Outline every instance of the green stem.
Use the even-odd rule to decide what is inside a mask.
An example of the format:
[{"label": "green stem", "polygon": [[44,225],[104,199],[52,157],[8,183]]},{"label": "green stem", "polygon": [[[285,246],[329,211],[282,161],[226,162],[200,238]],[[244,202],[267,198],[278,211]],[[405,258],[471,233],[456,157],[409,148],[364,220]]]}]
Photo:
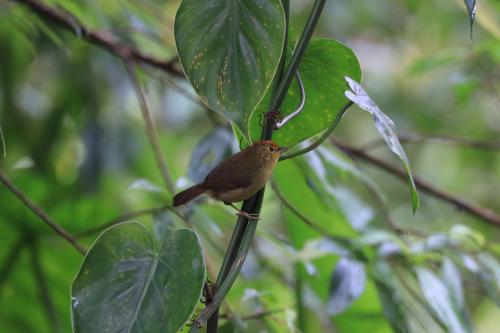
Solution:
[{"label": "green stem", "polygon": [[[249,222],[245,217],[239,217],[236,225],[218,277],[216,285],[218,289],[212,301],[202,312],[196,321],[197,325],[193,325],[190,330],[191,333],[198,331],[201,326],[208,320],[207,333],[217,333],[219,305],[231,287],[239,272],[250,247],[257,225],[257,221]],[[268,113],[279,109],[283,103],[284,99],[297,70],[299,64],[315,29],[326,0],[316,0],[293,55],[289,66],[281,77]],[[263,198],[265,188],[246,201],[242,205],[242,211],[252,214],[260,214]],[[266,122],[261,135],[262,140],[271,140],[275,124],[275,120],[270,117],[266,118]],[[286,15],[286,33],[288,36],[288,30],[289,4],[288,0],[283,0],[283,5]],[[287,43],[285,43],[280,64],[282,73],[285,60]]]}]

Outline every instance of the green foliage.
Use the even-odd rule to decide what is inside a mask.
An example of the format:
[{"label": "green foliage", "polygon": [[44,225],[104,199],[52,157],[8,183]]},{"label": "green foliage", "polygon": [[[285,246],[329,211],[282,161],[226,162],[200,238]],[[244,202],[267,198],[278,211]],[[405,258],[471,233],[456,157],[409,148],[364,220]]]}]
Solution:
[{"label": "green foliage", "polygon": [[247,133],[248,121],[270,85],[277,68],[283,48],[285,33],[285,17],[280,0],[255,0],[242,2],[237,0],[208,2],[203,0],[183,0],[177,12],[175,23],[176,43],[180,59],[187,77],[205,105],[209,108],[224,115],[230,120],[236,123],[244,133]]},{"label": "green foliage", "polygon": [[[294,118],[285,126],[273,134],[273,139],[281,146],[286,146],[290,147],[300,143],[327,129],[331,124],[343,115],[340,111],[349,103],[343,93],[346,88],[344,77],[349,76],[361,81],[361,70],[357,58],[349,47],[335,40],[321,39],[311,41],[298,68],[304,84],[306,100],[304,108],[299,117]],[[252,140],[259,140],[261,128],[260,123],[262,116],[269,106],[271,93],[268,93],[250,120],[250,128]],[[300,101],[300,92],[297,84],[293,82],[281,109],[283,117],[289,114],[296,109]]]},{"label": "green foliage", "polygon": [[75,332],[112,332],[124,330],[130,332],[176,332],[191,315],[200,297],[205,275],[205,267],[199,240],[193,231],[186,229],[174,231],[168,234],[157,235],[158,241],[142,224],[127,222],[111,227],[102,233],[87,254],[72,287],[72,309],[73,327]]},{"label": "green foliage", "polygon": [[[171,76],[150,63],[139,62],[140,79],[158,129],[167,164],[179,189],[201,180],[216,163],[260,137],[262,113],[268,111],[272,90],[279,80],[284,40],[294,41],[302,29],[308,7],[286,1],[217,1],[183,0],[177,13],[177,2],[132,0],[79,2],[67,0],[48,0],[42,3],[58,8],[74,29],[64,30],[20,1],[0,4],[0,141],[8,147],[8,154],[0,159],[0,167],[23,193],[90,251],[84,259],[45,225],[0,183],[0,332],[41,333],[80,332],[99,332],[127,327],[130,332],[168,332],[196,330],[196,325],[185,325],[193,311],[203,319],[207,306],[199,301],[205,276],[214,282],[234,227],[234,211],[204,198],[175,212],[167,207],[173,195],[163,188],[155,157],[148,144],[138,104],[121,59],[88,41],[78,28],[79,23],[126,44],[161,63],[173,59],[174,68],[183,67],[189,79]],[[492,217],[500,208],[497,196],[499,162],[494,142],[481,151],[474,144],[462,148],[460,141],[497,140],[497,70],[500,59],[498,4],[490,0],[482,1],[475,22],[474,42],[468,46],[465,8],[460,1],[426,2],[409,0],[383,2],[327,2],[315,38],[309,43],[299,67],[305,90],[305,110],[273,134],[273,140],[297,153],[335,128],[335,137],[309,153],[279,163],[264,199],[260,221],[248,229],[215,299],[221,306],[218,332],[371,332],[375,333],[466,332],[491,333],[498,325],[500,298],[500,255],[498,226],[480,220],[446,201],[438,201],[422,192],[421,207],[414,216],[408,210],[407,190],[372,163],[362,164],[334,143],[341,142],[370,154],[379,145],[372,125],[362,112],[344,112],[349,103],[345,75],[359,82],[363,75],[368,104],[375,100],[387,114],[372,108],[372,118],[390,149],[398,155],[409,177],[414,209],[419,204],[407,161],[433,187],[485,211]],[[293,81],[281,109],[282,117],[291,114],[299,103],[299,89]],[[423,139],[397,142],[392,118],[400,134]],[[465,1],[471,23],[476,1]],[[97,235],[113,223],[136,220],[115,226]],[[427,139],[453,134],[452,139]],[[389,21],[386,13],[397,13]],[[178,51],[181,64],[174,63]],[[291,53],[283,64],[289,66]]]}]

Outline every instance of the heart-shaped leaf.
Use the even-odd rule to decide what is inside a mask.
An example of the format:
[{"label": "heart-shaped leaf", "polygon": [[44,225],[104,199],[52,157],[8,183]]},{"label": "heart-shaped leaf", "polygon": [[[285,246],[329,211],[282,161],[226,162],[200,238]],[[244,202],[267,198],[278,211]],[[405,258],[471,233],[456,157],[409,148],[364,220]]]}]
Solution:
[{"label": "heart-shaped leaf", "polygon": [[205,266],[198,237],[193,231],[186,229],[176,230],[158,242],[148,229],[141,224],[133,222],[117,224],[103,232],[90,249],[72,286],[72,308],[73,330],[78,333],[113,332],[146,332],[150,333],[175,332],[187,321],[199,300],[205,276]]},{"label": "heart-shaped leaf", "polygon": [[400,143],[395,131],[395,126],[393,121],[384,113],[380,109],[367,94],[363,87],[352,78],[350,77],[344,77],[352,91],[346,91],[345,93],[346,97],[357,105],[362,109],[368,111],[372,116],[375,127],[391,151],[396,154],[402,163],[407,176],[408,182],[410,188],[413,211],[415,213],[419,205],[419,197],[412,175],[408,159],[404,150]]},{"label": "heart-shaped leaf", "polygon": [[243,132],[247,134],[247,122],[271,83],[279,63],[283,47],[285,34],[285,16],[280,0],[211,0],[183,0],[176,14],[175,27],[175,38],[180,61],[188,79],[205,105],[211,109],[222,114],[238,125]]},{"label": "heart-shaped leaf", "polygon": [[[328,128],[337,118],[341,116],[341,112],[349,102],[344,93],[346,85],[343,77],[347,75],[361,80],[361,71],[359,63],[352,50],[338,41],[327,39],[321,39],[310,42],[301,62],[299,68],[305,91],[305,105],[301,113],[273,134],[273,140],[281,146],[293,146],[320,133]],[[281,109],[281,114],[285,116],[293,112],[300,103],[300,91],[296,83],[292,83]],[[262,113],[268,111],[270,94],[268,93],[257,110],[253,115],[250,122],[251,137],[256,141],[260,136],[261,129],[259,124]]]}]

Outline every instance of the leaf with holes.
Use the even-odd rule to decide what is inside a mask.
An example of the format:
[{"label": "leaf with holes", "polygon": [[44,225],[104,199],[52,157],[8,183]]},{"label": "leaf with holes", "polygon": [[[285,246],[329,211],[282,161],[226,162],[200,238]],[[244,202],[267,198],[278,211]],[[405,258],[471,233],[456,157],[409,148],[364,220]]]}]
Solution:
[{"label": "leaf with holes", "polygon": [[211,1],[201,0],[183,0],[177,12],[175,22],[175,38],[180,60],[187,77],[205,105],[209,108],[222,114],[237,124],[244,133],[248,133],[247,124],[248,120],[270,86],[279,63],[283,47],[285,34],[285,16],[280,0],[215,0]]},{"label": "leaf with holes", "polygon": [[[349,102],[344,93],[346,85],[343,77],[348,76],[361,80],[361,71],[359,63],[353,51],[345,45],[335,40],[325,39],[310,41],[299,67],[299,71],[302,79],[305,91],[305,104],[302,112],[273,134],[273,140],[281,146],[293,146],[326,130],[333,123],[339,121]],[[300,103],[300,90],[294,81],[288,92],[280,111],[284,117],[293,112]],[[253,115],[250,122],[251,137],[255,140],[259,138],[261,130],[259,123],[262,113],[267,111],[271,94],[268,93],[257,110]]]},{"label": "leaf with holes", "polygon": [[72,286],[72,311],[73,329],[75,333],[116,332],[146,332],[150,333],[175,332],[188,320],[200,298],[205,276],[205,266],[198,237],[193,231],[186,229],[176,230],[157,241],[150,231],[140,223],[127,222],[112,227],[103,232],[90,249]]}]

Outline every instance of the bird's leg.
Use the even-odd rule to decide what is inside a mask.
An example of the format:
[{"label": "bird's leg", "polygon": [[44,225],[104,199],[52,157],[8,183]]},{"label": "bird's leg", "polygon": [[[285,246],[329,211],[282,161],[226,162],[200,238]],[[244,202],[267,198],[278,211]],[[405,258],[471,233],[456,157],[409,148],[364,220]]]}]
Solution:
[{"label": "bird's leg", "polygon": [[252,214],[245,212],[241,210],[232,203],[230,202],[225,202],[223,203],[232,207],[239,212],[236,215],[245,217],[246,218],[249,220],[259,220],[260,218],[259,214]]}]

